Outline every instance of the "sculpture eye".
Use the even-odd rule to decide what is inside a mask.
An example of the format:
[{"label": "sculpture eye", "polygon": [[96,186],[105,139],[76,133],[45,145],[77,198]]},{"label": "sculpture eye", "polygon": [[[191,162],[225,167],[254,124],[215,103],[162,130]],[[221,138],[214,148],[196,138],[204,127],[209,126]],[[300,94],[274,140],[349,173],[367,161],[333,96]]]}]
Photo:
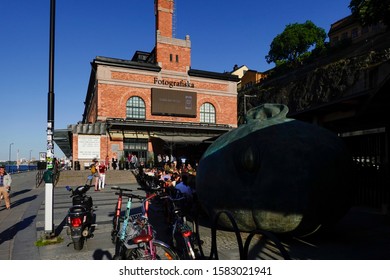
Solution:
[{"label": "sculpture eye", "polygon": [[259,159],[259,155],[257,149],[256,149],[251,146],[250,146],[245,150],[243,151],[241,159],[241,163],[243,167],[246,171],[252,172],[256,171],[259,167],[260,163]]}]

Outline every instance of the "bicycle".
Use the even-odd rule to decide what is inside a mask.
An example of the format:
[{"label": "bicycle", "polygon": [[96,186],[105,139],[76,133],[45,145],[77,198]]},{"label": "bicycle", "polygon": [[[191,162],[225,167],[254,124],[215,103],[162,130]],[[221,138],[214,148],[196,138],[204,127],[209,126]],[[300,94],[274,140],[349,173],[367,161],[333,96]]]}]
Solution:
[{"label": "bicycle", "polygon": [[43,174],[45,170],[38,170],[37,174],[36,175],[36,188],[38,188],[41,184],[43,181]]},{"label": "bicycle", "polygon": [[[118,201],[123,197],[124,196],[128,198],[126,205],[126,209],[123,217],[119,218],[117,226],[118,230],[113,230],[112,234],[115,241],[115,250],[114,259],[123,259],[124,253],[126,250],[124,244],[127,238],[134,235],[134,229],[128,225],[133,221],[134,217],[130,216],[133,198],[143,199],[140,197],[130,193],[126,193],[122,192],[117,192],[114,194],[118,195]],[[117,207],[117,213],[122,211],[118,211],[119,202],[118,202]]]},{"label": "bicycle", "polygon": [[179,191],[179,190],[175,189],[170,191],[170,195],[164,196],[163,198],[168,200],[170,203],[168,214],[169,215],[168,220],[171,221],[171,234],[172,242],[173,246],[179,254],[180,258],[183,259],[193,260],[202,258],[202,252],[200,244],[200,240],[196,230],[197,228],[196,223],[193,218],[189,220],[187,216],[189,211],[190,206],[187,204],[189,203],[186,197]]},{"label": "bicycle", "polygon": [[111,232],[111,239],[113,244],[116,244],[120,227],[121,222],[123,222],[123,218],[121,218],[121,213],[123,197],[123,193],[126,192],[131,192],[134,190],[119,187],[114,185],[111,189],[120,191],[118,192],[114,193],[118,195],[118,198],[117,203],[115,209],[113,221],[113,228]]},{"label": "bicycle", "polygon": [[[162,259],[171,260],[175,260],[179,259],[177,253],[167,244],[155,238],[155,233],[152,226],[149,222],[148,217],[149,201],[157,196],[157,192],[147,197],[143,197],[129,193],[123,193],[122,196],[128,197],[128,201],[124,220],[118,234],[118,238],[116,244],[115,255],[115,259],[132,260],[158,260]],[[142,204],[142,212],[135,215],[130,215],[132,201],[134,198],[140,200]]]}]

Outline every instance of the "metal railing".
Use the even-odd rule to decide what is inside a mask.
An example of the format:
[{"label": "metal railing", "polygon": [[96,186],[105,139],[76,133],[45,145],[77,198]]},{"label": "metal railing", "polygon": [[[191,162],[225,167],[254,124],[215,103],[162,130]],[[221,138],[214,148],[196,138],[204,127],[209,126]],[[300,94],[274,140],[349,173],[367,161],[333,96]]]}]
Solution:
[{"label": "metal railing", "polygon": [[[38,170],[37,174],[36,175],[36,188],[37,188],[43,183],[44,179],[44,172],[45,174],[46,170]],[[60,170],[55,171],[57,172],[53,172],[53,182],[54,186],[58,183],[60,176],[61,173]]]},{"label": "metal railing", "polygon": [[[244,242],[237,224],[232,214],[228,211],[220,211],[214,216],[213,221],[211,228],[211,247],[209,256],[205,256],[203,251],[202,246],[200,241],[199,230],[196,230],[197,236],[200,246],[200,251],[204,259],[210,259],[219,260],[217,239],[218,223],[219,220],[222,215],[226,215],[231,223],[236,240],[240,260],[246,260],[250,259],[249,255],[250,246],[254,236],[258,235],[261,236],[262,244],[265,245],[272,246],[273,255],[277,255],[282,258],[286,260],[291,260],[290,256],[285,248],[279,239],[272,233],[264,230],[258,229],[251,231]],[[268,254],[268,259],[272,259],[271,254]]]}]

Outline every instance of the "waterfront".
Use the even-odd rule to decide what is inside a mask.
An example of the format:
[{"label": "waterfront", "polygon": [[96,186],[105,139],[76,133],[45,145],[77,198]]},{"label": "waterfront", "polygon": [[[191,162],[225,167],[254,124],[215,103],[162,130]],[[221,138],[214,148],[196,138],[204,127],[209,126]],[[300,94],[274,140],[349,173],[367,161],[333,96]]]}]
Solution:
[{"label": "waterfront", "polygon": [[27,164],[19,165],[9,165],[5,163],[0,163],[5,166],[5,170],[9,173],[14,174],[12,173],[16,173],[28,171],[32,171],[37,170],[37,164],[31,164],[25,165]]}]

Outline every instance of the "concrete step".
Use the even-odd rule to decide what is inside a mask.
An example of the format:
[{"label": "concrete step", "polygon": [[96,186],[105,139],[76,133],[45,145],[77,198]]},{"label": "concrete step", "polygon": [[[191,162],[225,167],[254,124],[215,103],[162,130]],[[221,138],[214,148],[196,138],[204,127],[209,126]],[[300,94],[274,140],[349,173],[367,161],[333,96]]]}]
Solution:
[{"label": "concrete step", "polygon": [[[65,170],[60,172],[60,177],[58,183],[57,181],[56,187],[72,186],[76,186],[83,185],[87,182],[87,177],[91,174],[90,170]],[[106,185],[130,184],[136,183],[136,179],[133,173],[129,170],[106,170]]]}]

